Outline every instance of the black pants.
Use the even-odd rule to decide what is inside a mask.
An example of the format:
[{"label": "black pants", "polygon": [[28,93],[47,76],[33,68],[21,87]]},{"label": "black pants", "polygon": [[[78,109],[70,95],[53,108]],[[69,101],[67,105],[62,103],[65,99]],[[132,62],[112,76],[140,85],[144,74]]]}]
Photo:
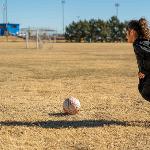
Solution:
[{"label": "black pants", "polygon": [[138,88],[141,95],[144,99],[150,102],[150,76],[145,76],[145,78],[143,79],[139,79],[139,83]]}]

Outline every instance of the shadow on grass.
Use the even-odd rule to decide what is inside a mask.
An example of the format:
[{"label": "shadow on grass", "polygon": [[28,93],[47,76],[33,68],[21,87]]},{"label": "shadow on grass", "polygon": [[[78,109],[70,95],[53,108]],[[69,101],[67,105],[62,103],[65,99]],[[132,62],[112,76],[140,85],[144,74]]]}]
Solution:
[{"label": "shadow on grass", "polygon": [[121,126],[125,127],[129,126],[134,127],[141,127],[150,128],[150,121],[144,121],[146,122],[138,121],[130,121],[132,122],[124,121],[107,120],[87,120],[71,121],[67,121],[63,120],[61,121],[43,121],[31,122],[15,121],[2,121],[0,122],[0,126],[20,126],[33,127],[50,128],[57,128],[55,129],[64,128],[84,128],[84,127],[88,128],[97,127],[110,126],[112,125],[117,126]]},{"label": "shadow on grass", "polygon": [[68,114],[66,113],[50,113],[47,115],[52,116],[59,117],[68,116]]}]

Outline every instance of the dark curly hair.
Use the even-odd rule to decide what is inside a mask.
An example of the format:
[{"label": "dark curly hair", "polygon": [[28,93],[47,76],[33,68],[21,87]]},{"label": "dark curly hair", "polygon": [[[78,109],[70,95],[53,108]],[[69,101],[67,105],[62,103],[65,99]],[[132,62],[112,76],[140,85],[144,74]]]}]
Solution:
[{"label": "dark curly hair", "polygon": [[145,18],[142,18],[138,20],[131,20],[128,24],[127,26],[127,30],[131,30],[132,29],[136,31],[139,38],[150,39],[150,30],[148,22]]}]

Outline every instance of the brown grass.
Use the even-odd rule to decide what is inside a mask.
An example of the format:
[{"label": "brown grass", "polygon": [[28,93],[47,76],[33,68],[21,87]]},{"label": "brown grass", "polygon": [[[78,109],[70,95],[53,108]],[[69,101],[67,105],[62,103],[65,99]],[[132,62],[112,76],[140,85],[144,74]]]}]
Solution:
[{"label": "brown grass", "polygon": [[[23,43],[0,43],[0,94],[1,98],[0,105],[0,150],[150,150],[150,103],[142,99],[137,90],[137,67],[135,57],[131,45],[127,44],[54,44],[52,50],[51,45],[45,44],[44,48],[40,50],[34,49],[25,49]],[[81,100],[81,112],[77,115],[65,116],[62,112],[62,104],[64,99],[69,96],[73,96]]]}]

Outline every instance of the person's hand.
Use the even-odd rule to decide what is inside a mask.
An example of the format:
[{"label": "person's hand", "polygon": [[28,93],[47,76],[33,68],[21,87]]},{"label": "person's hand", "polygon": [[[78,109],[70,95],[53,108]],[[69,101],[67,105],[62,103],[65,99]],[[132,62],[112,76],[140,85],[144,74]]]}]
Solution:
[{"label": "person's hand", "polygon": [[145,78],[145,74],[144,74],[140,72],[139,71],[138,76],[141,80],[142,79]]}]

